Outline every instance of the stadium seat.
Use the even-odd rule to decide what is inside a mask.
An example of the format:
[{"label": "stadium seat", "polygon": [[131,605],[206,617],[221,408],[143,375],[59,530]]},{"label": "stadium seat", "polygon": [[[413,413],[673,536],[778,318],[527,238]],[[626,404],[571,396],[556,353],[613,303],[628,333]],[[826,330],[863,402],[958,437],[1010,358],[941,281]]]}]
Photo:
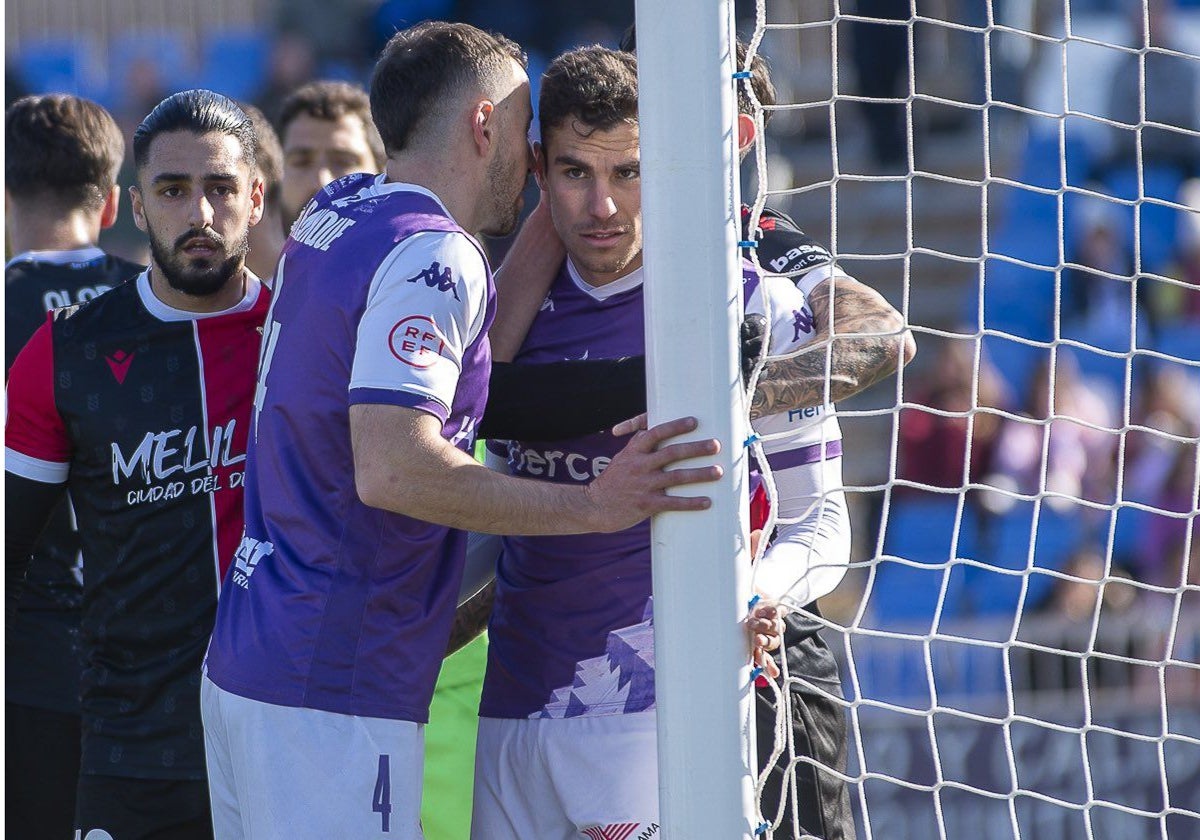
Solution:
[{"label": "stadium seat", "polygon": [[144,104],[127,102],[129,94],[129,80],[135,68],[146,63],[151,63],[158,73],[157,81],[162,94],[193,87],[195,82],[190,53],[186,46],[182,33],[171,30],[139,30],[125,32],[114,37],[109,52],[109,70],[108,83],[102,95],[102,102],[112,108],[119,109],[128,104]]},{"label": "stadium seat", "polygon": [[33,41],[26,41],[21,44],[17,66],[23,80],[30,90],[37,93],[58,92],[89,96],[95,95],[97,70],[95,45],[86,38],[56,38]]},{"label": "stadium seat", "polygon": [[[991,521],[984,559],[987,565],[996,569],[1019,570],[1027,568],[1030,545],[1033,539],[1033,569],[1060,570],[1080,544],[1082,531],[1078,510],[1058,511],[1045,502],[1041,506],[1034,541],[1033,526],[1033,503],[1020,501],[1008,512],[998,515]],[[967,597],[974,615],[1014,619],[1021,595],[1022,577],[969,565],[965,569]],[[1055,577],[1035,573],[1030,574],[1022,608],[1024,613],[1037,608],[1047,600],[1054,586]]]},{"label": "stadium seat", "polygon": [[[978,538],[976,516],[973,507],[964,506],[958,546],[951,545],[959,498],[949,494],[925,494],[918,496],[897,495],[889,506],[884,543],[885,557],[880,560],[870,595],[869,608],[873,626],[889,629],[896,623],[923,622],[928,626],[934,615],[943,580],[949,575],[942,615],[948,618],[959,614],[963,607],[962,576],[958,566],[947,566],[954,557],[975,557]],[[915,566],[887,558],[900,558],[920,564]]]},{"label": "stadium seat", "polygon": [[[1141,270],[1145,272],[1158,272],[1169,263],[1175,249],[1178,226],[1178,210],[1150,201],[1145,201],[1136,209],[1140,217]],[[1146,198],[1173,202],[1178,200],[1179,188],[1183,181],[1182,173],[1172,167],[1146,166],[1141,179]],[[1112,196],[1128,201],[1138,200],[1139,194],[1139,179],[1136,167],[1131,165],[1113,170],[1105,177],[1105,186]],[[1132,254],[1135,207],[1122,205],[1119,209],[1129,238],[1126,244]]]},{"label": "stadium seat", "polygon": [[200,40],[202,44],[198,84],[236,99],[248,99],[260,88],[265,74],[269,52],[269,41],[263,33],[252,29],[237,29],[233,30],[216,30],[205,33]]}]

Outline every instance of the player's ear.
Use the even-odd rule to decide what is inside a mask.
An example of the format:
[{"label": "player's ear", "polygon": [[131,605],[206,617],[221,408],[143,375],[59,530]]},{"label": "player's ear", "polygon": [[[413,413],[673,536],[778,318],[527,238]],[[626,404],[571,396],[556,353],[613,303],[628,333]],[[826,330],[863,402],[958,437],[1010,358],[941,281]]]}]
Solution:
[{"label": "player's ear", "polygon": [[141,191],[138,186],[130,186],[129,190],[131,205],[131,209],[136,226],[144,233],[148,233]]},{"label": "player's ear", "polygon": [[540,190],[544,191],[547,189],[546,178],[546,167],[545,152],[543,144],[539,141],[535,141],[533,145],[534,159],[534,170],[535,179]]},{"label": "player's ear", "polygon": [[251,208],[248,221],[249,226],[254,226],[262,219],[265,208],[265,190],[264,183],[261,177],[256,176],[251,181]]},{"label": "player's ear", "polygon": [[738,133],[738,142],[739,152],[743,153],[752,146],[757,136],[757,127],[754,119],[749,115],[740,112],[737,119]]},{"label": "player's ear", "polygon": [[489,100],[480,100],[475,106],[472,112],[472,139],[478,152],[483,156],[487,156],[494,137],[494,133],[497,116],[495,104]]},{"label": "player's ear", "polygon": [[100,216],[100,226],[102,230],[111,228],[118,218],[121,189],[119,185],[114,184],[108,194],[103,205]]}]

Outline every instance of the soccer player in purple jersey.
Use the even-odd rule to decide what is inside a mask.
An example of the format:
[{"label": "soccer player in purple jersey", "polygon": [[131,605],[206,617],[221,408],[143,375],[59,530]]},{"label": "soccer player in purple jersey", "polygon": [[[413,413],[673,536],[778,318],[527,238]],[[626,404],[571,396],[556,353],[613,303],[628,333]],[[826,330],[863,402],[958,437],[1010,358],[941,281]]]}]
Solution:
[{"label": "soccer player in purple jersey", "polygon": [[[658,829],[649,529],[645,522],[616,534],[506,538],[497,575],[488,670],[481,707],[473,836],[485,840],[525,837],[625,836]],[[636,63],[632,55],[593,47],[556,58],[543,79],[540,110],[543,141],[538,169],[553,224],[568,253],[517,358],[518,364],[635,356],[644,352]],[[849,528],[840,476],[841,439],[831,404],[820,404],[810,411],[758,418],[758,432],[788,434],[767,446],[767,459],[776,473],[780,516],[791,517],[756,570],[755,584],[770,603],[799,607],[834,588],[849,560]],[[611,434],[598,433],[563,441],[516,440],[507,445],[509,471],[565,488],[589,480],[619,446]],[[772,313],[771,352],[777,355],[805,345],[817,334],[804,294],[785,278],[746,273],[747,312]]]},{"label": "soccer player in purple jersey", "polygon": [[[115,179],[125,151],[118,124],[102,106],[74,95],[54,94],[21,98],[6,110],[5,177],[7,242],[15,254],[5,266],[5,318],[6,376],[17,354],[52,309],[88,301],[141,272],[144,267],[104,253],[96,244],[102,229],[112,226],[118,214],[120,191]],[[6,834],[11,837],[67,837],[71,835],[80,762],[81,727],[79,693],[82,664],[79,636],[82,591],[79,538],[68,501],[59,504],[35,548],[16,613],[7,624],[5,638]]]},{"label": "soccer player in purple jersey", "polygon": [[464,561],[466,529],[497,533],[559,534],[619,531],[660,511],[705,509],[709,500],[666,495],[669,487],[714,480],[718,466],[664,469],[682,459],[713,455],[717,441],[666,442],[695,428],[694,420],[675,421],[638,434],[594,482],[566,488],[499,475],[469,456],[485,399],[490,364],[487,331],[495,307],[490,272],[474,233],[504,234],[515,226],[532,156],[526,139],[531,113],[524,55],[515,43],[464,24],[428,22],[397,33],[384,49],[371,80],[372,112],[389,157],[382,176],[350,175],[322,188],[301,214],[280,259],[264,341],[246,473],[246,530],[225,583],[206,663],[201,699],[217,838],[420,838],[422,728],[452,622]]},{"label": "soccer player in purple jersey", "polygon": [[[813,409],[826,401],[837,402],[870,386],[910,360],[916,349],[899,313],[875,291],[838,271],[829,252],[780,212],[766,206],[754,230],[750,230],[750,207],[742,206],[743,239],[756,241],[759,260],[765,270],[786,275],[803,291],[813,314],[810,352],[766,362],[752,398],[751,417]],[[480,434],[493,438],[535,438],[552,442],[606,428],[621,419],[645,411],[644,359],[640,354],[606,361],[592,356],[589,361],[501,364],[494,366],[488,406]],[[820,635],[819,611],[814,603],[785,615],[784,649],[775,653],[776,661],[786,655],[790,674],[804,679],[789,681],[792,738],[797,754],[836,770],[846,767],[847,741],[836,662]],[[562,243],[548,226],[549,213],[543,200],[520,234],[498,279],[501,328],[494,332],[496,357],[511,360],[539,309],[561,262]],[[809,762],[792,763],[787,752],[772,766],[762,795],[763,812],[771,817],[783,810],[776,837],[795,837],[797,819],[800,833],[836,840],[854,835],[847,788],[834,774],[819,771]],[[737,67],[750,69],[750,78],[738,84],[738,136],[743,159],[757,137],[754,100],[769,109],[776,99],[767,64],[760,54],[749,60],[746,45],[737,43]],[[758,753],[765,770],[775,743],[777,710],[774,691],[763,689],[757,693]],[[761,330],[752,314],[743,325],[743,370],[748,379],[761,343]],[[470,568],[473,591],[484,584],[486,554],[482,550]],[[487,605],[486,591],[463,612],[483,613]],[[786,794],[793,772],[796,782],[796,809]],[[622,50],[634,50],[632,27],[622,41]],[[556,253],[560,255],[553,268],[546,265]],[[830,348],[827,373],[825,346]],[[773,112],[765,110],[763,124]]]}]

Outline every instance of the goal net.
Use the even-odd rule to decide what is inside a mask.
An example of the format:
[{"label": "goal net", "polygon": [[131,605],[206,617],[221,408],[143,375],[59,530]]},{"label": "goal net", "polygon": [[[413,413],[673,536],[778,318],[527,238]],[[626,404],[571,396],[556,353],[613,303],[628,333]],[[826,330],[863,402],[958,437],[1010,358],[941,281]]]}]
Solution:
[{"label": "goal net", "polygon": [[[847,788],[858,836],[872,838],[1200,838],[1200,540],[1197,527],[1200,415],[1200,185],[1200,5],[1181,2],[823,2],[760,0],[738,27],[771,66],[780,101],[756,114],[762,126],[742,195],[757,217],[765,206],[789,213],[808,234],[827,243],[843,271],[882,292],[904,315],[918,345],[918,358],[901,374],[836,407],[844,439],[843,475],[853,521],[853,563],[840,588],[820,602],[825,637],[839,659],[842,690],[787,672],[776,688],[789,713],[776,732],[774,753],[785,766],[790,811],[759,805],[760,836],[802,836],[797,782],[806,772]],[[839,701],[849,724],[847,767],[823,766],[792,733],[796,696],[807,690]]]}]

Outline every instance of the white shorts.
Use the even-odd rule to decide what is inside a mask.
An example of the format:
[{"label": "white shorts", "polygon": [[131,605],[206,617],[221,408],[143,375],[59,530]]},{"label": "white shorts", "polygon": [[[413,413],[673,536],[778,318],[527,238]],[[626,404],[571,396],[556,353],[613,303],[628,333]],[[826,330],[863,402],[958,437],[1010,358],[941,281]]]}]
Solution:
[{"label": "white shorts", "polygon": [[423,758],[423,726],[412,722],[355,716],[262,703],[224,691],[204,676],[201,689],[202,713],[215,840],[330,840],[336,838],[395,840],[423,840],[419,821]]},{"label": "white shorts", "polygon": [[656,719],[654,710],[634,714],[534,720],[481,718],[477,741],[472,840],[647,840],[659,836]]}]

